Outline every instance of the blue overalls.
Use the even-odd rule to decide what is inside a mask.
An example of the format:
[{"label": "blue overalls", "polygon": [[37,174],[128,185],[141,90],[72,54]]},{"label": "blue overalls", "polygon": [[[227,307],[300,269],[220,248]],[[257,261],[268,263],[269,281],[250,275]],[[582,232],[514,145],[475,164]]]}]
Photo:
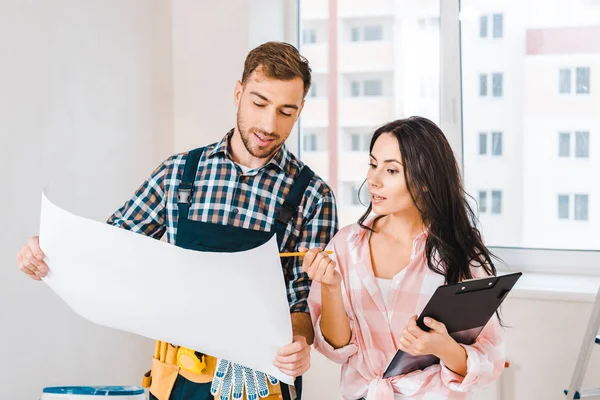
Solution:
[{"label": "blue overalls", "polygon": [[[188,214],[194,188],[194,184],[200,158],[205,148],[199,148],[190,152],[186,162],[183,177],[178,190],[178,219],[177,232],[175,240],[177,246],[197,251],[218,252],[235,252],[248,250],[259,246],[267,242],[276,234],[279,248],[283,247],[283,239],[287,225],[295,216],[304,194],[314,174],[309,167],[304,166],[294,183],[287,197],[276,213],[276,219],[272,231],[261,231],[232,226],[189,220]],[[210,393],[211,383],[197,383],[187,380],[183,376],[178,375],[169,400],[210,400],[214,398]],[[296,399],[301,400],[302,384],[302,376],[295,379]],[[288,385],[280,382],[283,400],[292,400]],[[150,400],[156,399],[151,393]]]}]

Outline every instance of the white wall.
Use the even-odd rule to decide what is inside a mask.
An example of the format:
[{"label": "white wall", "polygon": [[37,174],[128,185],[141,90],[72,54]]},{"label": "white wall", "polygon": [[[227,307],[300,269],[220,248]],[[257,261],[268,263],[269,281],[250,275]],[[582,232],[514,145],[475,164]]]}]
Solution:
[{"label": "white wall", "polygon": [[31,281],[17,270],[14,255],[26,239],[38,231],[41,188],[50,180],[62,194],[58,198],[62,206],[98,220],[104,219],[127,198],[160,161],[172,152],[172,105],[171,62],[171,34],[170,3],[164,0],[56,0],[49,2],[30,0],[0,0],[0,160],[3,177],[0,201],[2,227],[0,241],[0,399],[37,399],[45,386],[71,384],[139,384],[142,372],[150,366],[151,342],[135,336],[96,326],[77,316],[42,283]]},{"label": "white wall", "polygon": [[248,7],[245,1],[226,2],[185,0],[173,0],[173,66],[175,135],[174,140],[176,152],[185,151],[220,140],[235,123],[235,111],[233,93],[236,81],[241,79],[244,60],[248,50]]}]

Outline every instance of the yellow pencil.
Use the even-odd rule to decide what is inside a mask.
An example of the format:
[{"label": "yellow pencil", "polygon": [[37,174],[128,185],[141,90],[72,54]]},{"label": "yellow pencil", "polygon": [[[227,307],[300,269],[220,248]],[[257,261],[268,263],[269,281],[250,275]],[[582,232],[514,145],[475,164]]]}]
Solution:
[{"label": "yellow pencil", "polygon": [[[308,253],[306,252],[283,252],[285,253],[280,253],[280,257],[302,257],[306,255]],[[326,250],[325,253],[330,254],[334,254],[334,252],[332,251]]]}]

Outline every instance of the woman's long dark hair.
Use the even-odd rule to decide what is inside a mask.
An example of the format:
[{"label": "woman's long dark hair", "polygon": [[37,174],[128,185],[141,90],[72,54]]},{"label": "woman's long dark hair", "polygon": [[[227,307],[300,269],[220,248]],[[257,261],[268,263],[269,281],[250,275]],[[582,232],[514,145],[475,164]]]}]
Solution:
[{"label": "woman's long dark hair", "polygon": [[[385,133],[393,135],[398,141],[404,169],[404,175],[408,190],[414,203],[421,214],[423,222],[429,229],[425,247],[428,266],[431,270],[444,276],[447,284],[454,284],[466,279],[473,278],[470,267],[474,266],[484,268],[488,275],[496,275],[496,269],[491,259],[492,255],[483,243],[480,233],[476,226],[477,219],[467,200],[458,165],[451,148],[444,134],[436,124],[426,118],[418,117],[412,117],[388,123],[375,131],[370,144],[370,153],[378,138]],[[358,222],[362,228],[371,229],[363,224],[373,210],[370,203],[368,209]]]}]

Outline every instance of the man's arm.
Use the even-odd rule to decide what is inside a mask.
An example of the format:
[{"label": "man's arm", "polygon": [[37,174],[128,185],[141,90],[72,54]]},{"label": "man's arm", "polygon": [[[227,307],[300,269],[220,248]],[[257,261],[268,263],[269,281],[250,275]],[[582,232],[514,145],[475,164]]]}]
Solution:
[{"label": "man's arm", "polygon": [[172,172],[175,161],[182,156],[175,156],[167,160],[157,167],[151,175],[136,191],[133,196],[120,207],[107,221],[108,224],[158,239],[162,237],[166,229],[166,217],[165,213],[166,207],[167,195],[165,187],[165,182],[169,174]]},{"label": "man's arm", "polygon": [[292,312],[291,316],[293,335],[296,336],[302,336],[305,338],[308,345],[312,345],[314,338],[314,333],[310,315],[309,313],[301,312]]},{"label": "man's arm", "polygon": [[[293,377],[302,376],[310,367],[310,346],[314,340],[314,334],[308,306],[308,295],[310,288],[310,281],[307,274],[302,270],[302,258],[296,257],[292,263],[289,271],[290,277],[288,281],[288,299],[290,306],[293,333],[294,337],[292,343],[280,349],[274,361],[274,365],[284,373]],[[320,198],[309,212],[297,243],[297,247],[304,247],[311,248],[320,247],[324,249],[331,240],[337,231],[337,213],[334,196],[330,189],[324,185],[320,187],[311,186],[312,196]]]},{"label": "man's arm", "polygon": [[[314,248],[319,247],[324,249],[333,238],[338,229],[337,210],[333,193],[327,185],[322,185],[311,186],[308,193],[308,203],[311,196],[317,200],[312,207],[308,207],[308,215],[304,215],[304,223],[297,241],[296,247]],[[305,320],[311,321],[307,316],[293,316],[296,313],[309,314],[308,297],[311,281],[303,270],[301,257],[296,257],[289,261],[288,278],[288,299],[293,322],[295,318],[297,323],[293,324],[294,332],[298,331],[298,334],[306,333],[311,343],[313,337],[312,328],[305,327]]]}]

